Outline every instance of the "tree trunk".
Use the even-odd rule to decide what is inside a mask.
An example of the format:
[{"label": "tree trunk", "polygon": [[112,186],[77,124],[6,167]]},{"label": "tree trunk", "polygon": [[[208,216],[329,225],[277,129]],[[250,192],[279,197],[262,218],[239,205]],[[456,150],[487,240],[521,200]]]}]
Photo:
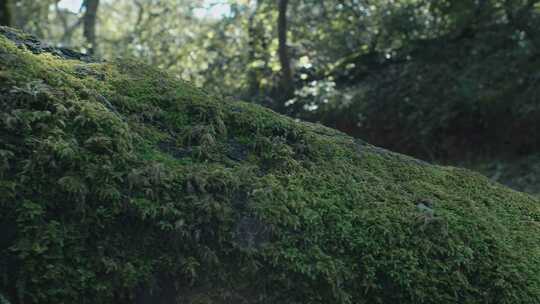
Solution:
[{"label": "tree trunk", "polygon": [[11,1],[9,0],[0,0],[0,25],[8,26],[12,26],[12,14]]},{"label": "tree trunk", "polygon": [[[249,47],[248,56],[249,63],[252,63],[257,60],[257,46],[259,39],[259,33],[256,28],[255,19],[257,15],[260,5],[257,0],[255,3],[256,6],[254,10],[250,15],[248,19],[248,43]],[[260,69],[250,66],[248,70],[248,82],[247,97],[252,98],[259,94],[259,79],[257,70]]]},{"label": "tree trunk", "polygon": [[85,11],[83,23],[83,33],[86,40],[89,46],[87,53],[90,55],[94,55],[97,49],[96,30],[97,12],[99,4],[99,0],[85,0],[84,5],[85,7]]},{"label": "tree trunk", "polygon": [[281,66],[281,82],[280,86],[282,91],[281,100],[285,101],[293,97],[294,93],[293,78],[291,67],[290,58],[288,53],[287,38],[287,14],[288,0],[280,0],[279,3],[278,30],[278,38],[279,44],[278,53]]}]

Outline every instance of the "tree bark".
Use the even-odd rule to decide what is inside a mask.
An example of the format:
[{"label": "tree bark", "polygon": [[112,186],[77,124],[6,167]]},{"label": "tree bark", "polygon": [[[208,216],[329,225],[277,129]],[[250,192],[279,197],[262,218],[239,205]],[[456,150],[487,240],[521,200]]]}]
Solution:
[{"label": "tree bark", "polygon": [[90,55],[94,55],[97,49],[96,30],[97,13],[99,4],[99,0],[85,0],[84,4],[85,8],[85,13],[83,17],[83,33],[86,40],[89,46],[87,53]]},{"label": "tree bark", "polygon": [[8,26],[12,26],[12,12],[11,1],[9,0],[0,0],[0,25]]},{"label": "tree bark", "polygon": [[288,0],[280,0],[279,3],[278,28],[278,40],[279,42],[278,53],[281,66],[281,81],[280,86],[283,94],[281,99],[285,101],[293,97],[294,93],[293,77],[292,72],[290,59],[288,51],[287,40],[287,14]]}]

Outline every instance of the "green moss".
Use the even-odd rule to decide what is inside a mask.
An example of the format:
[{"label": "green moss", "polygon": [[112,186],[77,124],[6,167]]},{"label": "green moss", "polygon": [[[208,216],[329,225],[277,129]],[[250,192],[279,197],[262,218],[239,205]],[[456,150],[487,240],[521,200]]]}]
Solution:
[{"label": "green moss", "polygon": [[0,229],[7,232],[0,237],[0,293],[13,303],[75,303],[84,298],[88,303],[132,303],[136,301],[157,302],[164,298],[182,303],[534,303],[540,301],[540,207],[538,199],[508,189],[469,171],[431,165],[369,145],[322,126],[298,122],[252,104],[223,101],[151,67],[127,60],[94,64],[62,59],[46,53],[32,54],[0,36],[0,93]]}]

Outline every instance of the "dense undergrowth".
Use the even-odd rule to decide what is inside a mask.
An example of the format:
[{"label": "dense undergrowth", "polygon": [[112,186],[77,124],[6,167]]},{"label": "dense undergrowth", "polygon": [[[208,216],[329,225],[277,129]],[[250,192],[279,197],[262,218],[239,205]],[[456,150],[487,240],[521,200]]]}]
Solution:
[{"label": "dense undergrowth", "polygon": [[72,55],[45,48],[23,34],[4,28],[0,43],[0,294],[12,303],[498,303],[534,303],[540,301],[540,207],[538,199],[508,189],[477,174],[462,169],[436,166],[381,149],[319,125],[298,122],[253,104],[219,100],[156,69],[130,60],[103,62],[72,60]]},{"label": "dense undergrowth", "polygon": [[540,65],[539,47],[531,40],[536,38],[509,25],[495,22],[496,18],[490,18],[490,23],[456,36],[446,36],[410,42],[407,46],[387,54],[383,52],[353,55],[335,68],[336,82],[340,85],[336,102],[323,105],[309,118],[317,120],[378,145],[403,153],[414,155],[423,159],[463,160],[472,155],[494,158],[500,157],[513,158],[536,153],[540,147],[540,140],[536,134],[540,134],[540,76],[538,72]]}]

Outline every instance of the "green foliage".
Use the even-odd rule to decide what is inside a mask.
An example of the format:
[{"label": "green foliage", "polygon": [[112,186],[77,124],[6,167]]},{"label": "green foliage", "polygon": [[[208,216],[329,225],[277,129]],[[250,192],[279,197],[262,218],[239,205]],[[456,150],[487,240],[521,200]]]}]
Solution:
[{"label": "green foliage", "polygon": [[[472,10],[473,1],[456,1],[449,5],[434,6],[432,14],[443,14],[448,17],[448,24],[435,27],[439,29],[435,36],[413,37],[403,44],[390,49],[359,52],[347,57],[335,65],[327,78],[318,83],[335,83],[334,88],[315,99],[312,93],[299,97],[300,101],[316,111],[302,113],[301,117],[317,120],[386,147],[430,159],[454,159],[465,158],[468,153],[495,157],[496,153],[514,155],[533,153],[540,145],[538,139],[531,135],[539,132],[538,74],[538,45],[536,41],[539,17],[537,8],[518,2],[507,2],[513,9],[508,8],[497,1],[485,1],[482,7]],[[518,24],[508,20],[520,10],[525,15]]]},{"label": "green foliage", "polygon": [[[336,131],[314,124],[299,122],[252,104],[218,99],[155,68],[128,59],[93,64],[59,58],[47,53],[33,54],[2,36],[0,40],[1,70],[0,95],[0,229],[0,288],[12,303],[111,303],[156,302],[164,298],[185,303],[534,303],[540,301],[540,207],[538,199],[507,189],[467,170],[432,165],[361,142]],[[419,208],[419,203],[431,205],[429,214]]]}]

